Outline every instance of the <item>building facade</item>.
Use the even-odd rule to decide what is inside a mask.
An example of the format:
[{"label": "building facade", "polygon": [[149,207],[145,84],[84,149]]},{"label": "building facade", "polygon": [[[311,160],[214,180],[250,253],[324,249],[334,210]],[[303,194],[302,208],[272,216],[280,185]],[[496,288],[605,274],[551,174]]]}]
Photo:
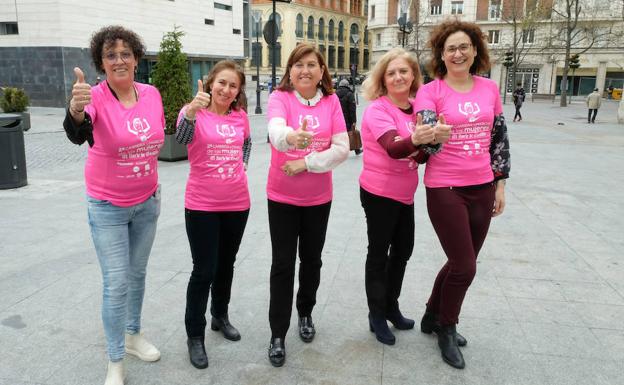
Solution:
[{"label": "building facade", "polygon": [[[369,0],[369,25],[372,43],[372,61],[374,62],[392,47],[401,45],[402,35],[397,21],[403,8],[412,22],[412,30],[405,41],[405,48],[416,52],[421,62],[427,63],[430,51],[426,46],[429,31],[443,20],[453,17],[479,24],[488,39],[492,68],[486,75],[499,83],[502,91],[512,92],[514,87],[512,76],[502,64],[506,52],[515,50],[518,67],[516,73],[516,82],[520,82],[528,93],[559,94],[565,59],[565,43],[561,33],[567,21],[562,15],[566,13],[564,0],[414,0],[410,2],[394,0]],[[580,68],[568,72],[568,88],[575,95],[589,94],[595,87],[603,90],[611,85],[620,89],[624,84],[624,3],[605,0],[580,0],[582,10],[578,20],[578,27],[572,40],[570,54],[580,54]]]},{"label": "building facade", "polygon": [[[365,0],[294,0],[290,3],[277,3],[276,7],[278,31],[275,60],[277,77],[284,73],[289,53],[299,44],[305,42],[314,44],[323,52],[330,74],[348,75],[352,65],[356,65],[359,73],[368,71],[370,59],[370,45],[368,32]],[[268,0],[252,0],[252,11],[259,17],[257,23],[251,17],[251,52],[247,66],[247,72],[252,75],[259,64],[261,77],[270,75],[273,56],[270,47],[263,38],[263,31],[267,21],[272,20],[272,2]]]},{"label": "building facade", "polygon": [[147,49],[147,55],[139,64],[137,81],[149,82],[151,69],[155,62],[161,39],[166,32],[171,31],[177,26],[186,33],[182,39],[183,49],[189,58],[189,70],[192,75],[192,86],[196,89],[197,79],[206,74],[217,61],[226,58],[243,61],[248,54],[249,46],[249,5],[247,0],[218,0],[214,1],[188,0],[135,0],[131,1],[111,0],[106,1],[86,0],[75,2],[56,0],[0,0],[0,86],[13,86],[25,89],[34,106],[64,106],[70,94],[74,79],[73,68],[77,66],[83,69],[87,81],[93,83],[98,75],[92,65],[88,48],[91,34],[103,26],[114,24],[124,26],[134,31],[143,39]]}]

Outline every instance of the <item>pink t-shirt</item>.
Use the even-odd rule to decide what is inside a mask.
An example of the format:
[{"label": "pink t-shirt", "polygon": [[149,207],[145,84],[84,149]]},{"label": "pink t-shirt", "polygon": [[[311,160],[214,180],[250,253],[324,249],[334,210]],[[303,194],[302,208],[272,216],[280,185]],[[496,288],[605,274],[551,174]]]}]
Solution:
[{"label": "pink t-shirt", "polygon": [[419,111],[427,109],[435,111],[438,115],[443,112],[447,123],[453,126],[449,141],[443,145],[441,152],[431,156],[427,162],[425,173],[424,182],[427,187],[454,187],[475,185],[491,182],[493,177],[489,150],[493,125],[494,117],[502,113],[502,107],[499,94],[498,87],[494,81],[478,76],[473,76],[474,82],[473,88],[469,92],[460,93],[450,88],[443,80],[437,79],[421,87],[418,91],[415,102],[415,110]]},{"label": "pink t-shirt", "polygon": [[[188,145],[188,154],[190,165],[190,172],[186,187],[185,200],[185,207],[190,210],[209,211],[242,211],[250,208],[250,198],[248,188],[248,182],[243,162],[243,141],[250,136],[249,120],[246,113],[242,109],[238,111],[233,110],[227,115],[219,115],[203,109],[197,112],[193,139]],[[181,110],[178,121],[182,119],[187,106]]]},{"label": "pink t-shirt", "polygon": [[361,128],[361,135],[364,150],[363,155],[363,168],[359,180],[361,187],[372,194],[389,198],[405,204],[413,204],[414,196],[418,183],[418,164],[412,158],[395,159],[391,158],[386,151],[377,141],[382,135],[391,130],[397,130],[398,135],[404,138],[411,136],[415,128],[415,113],[409,114],[404,113],[389,100],[387,96],[381,96],[370,104],[364,112]]},{"label": "pink t-shirt", "polygon": [[304,149],[292,149],[285,152],[280,152],[272,146],[272,153],[267,185],[267,194],[269,199],[278,202],[301,206],[310,206],[323,204],[332,200],[332,172],[314,173],[304,171],[294,176],[288,176],[280,169],[286,161],[301,159],[313,151],[321,152],[330,148],[333,135],[346,131],[345,123],[339,100],[335,94],[325,96],[314,106],[303,105],[292,92],[276,91],[271,94],[268,104],[268,120],[277,117],[285,118],[287,126],[298,129],[303,121],[307,119],[307,130],[313,132],[314,136],[309,146]]},{"label": "pink t-shirt", "polygon": [[156,191],[158,183],[157,158],[164,141],[165,120],[161,96],[155,87],[139,83],[134,83],[138,96],[138,102],[131,108],[124,107],[115,97],[107,85],[107,81],[92,87],[92,102],[84,108],[92,119],[93,127],[94,146],[88,149],[88,155],[85,165],[85,178],[87,194],[94,198],[108,201],[117,206],[128,207],[145,201]]}]

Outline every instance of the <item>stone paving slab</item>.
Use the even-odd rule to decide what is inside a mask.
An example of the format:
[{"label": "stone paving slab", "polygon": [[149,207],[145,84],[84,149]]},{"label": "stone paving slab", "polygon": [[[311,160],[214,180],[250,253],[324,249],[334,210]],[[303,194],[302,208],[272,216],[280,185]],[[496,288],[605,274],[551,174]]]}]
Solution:
[{"label": "stone paving slab", "polygon": [[[362,157],[353,155],[334,172],[334,194],[317,305],[313,316],[319,332],[313,344],[303,344],[292,326],[287,338],[288,359],[283,369],[272,368],[267,360],[270,251],[265,190],[269,157],[264,116],[250,116],[254,146],[248,173],[252,198],[250,218],[236,264],[230,317],[244,337],[235,344],[208,330],[207,347],[211,367],[197,371],[188,362],[183,321],[185,290],[191,268],[190,253],[184,228],[183,197],[189,162],[160,163],[162,210],[148,272],[143,329],[162,351],[162,361],[147,364],[129,356],[127,384],[347,384],[410,385],[465,384],[496,385],[553,384],[624,384],[624,329],[621,321],[624,316],[624,236],[624,176],[624,126],[616,124],[617,102],[604,101],[595,124],[587,125],[585,103],[575,100],[568,109],[546,102],[525,103],[522,122],[508,122],[512,148],[512,179],[508,182],[506,214],[494,220],[478,262],[478,274],[466,298],[459,327],[470,343],[463,350],[468,366],[459,372],[441,361],[435,337],[414,331],[396,331],[396,346],[382,346],[368,330],[364,278],[366,229],[357,189]],[[0,193],[0,385],[103,384],[106,367],[105,346],[99,311],[101,304],[101,279],[86,220],[83,174],[85,148],[70,144],[61,129],[63,109],[31,108],[33,128],[25,134],[29,186]],[[417,190],[415,248],[407,269],[400,301],[405,314],[420,319],[432,283],[445,258],[426,215],[423,186]],[[514,117],[511,104],[503,106],[507,117]],[[357,110],[361,117],[365,102]],[[297,325],[294,313],[290,325]]]}]

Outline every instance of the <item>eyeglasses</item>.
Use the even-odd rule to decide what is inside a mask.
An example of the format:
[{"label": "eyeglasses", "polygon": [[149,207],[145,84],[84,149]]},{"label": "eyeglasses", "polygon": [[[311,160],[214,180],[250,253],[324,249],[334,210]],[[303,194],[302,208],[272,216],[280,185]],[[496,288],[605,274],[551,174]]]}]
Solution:
[{"label": "eyeglasses", "polygon": [[470,49],[472,46],[472,44],[462,44],[458,46],[449,46],[444,49],[445,54],[449,55],[453,55],[459,50],[462,54],[466,54]]},{"label": "eyeglasses", "polygon": [[134,56],[132,52],[126,51],[125,51],[118,53],[112,52],[106,53],[103,57],[107,62],[112,64],[117,62],[117,58],[121,58],[122,62],[126,63],[131,60]]}]

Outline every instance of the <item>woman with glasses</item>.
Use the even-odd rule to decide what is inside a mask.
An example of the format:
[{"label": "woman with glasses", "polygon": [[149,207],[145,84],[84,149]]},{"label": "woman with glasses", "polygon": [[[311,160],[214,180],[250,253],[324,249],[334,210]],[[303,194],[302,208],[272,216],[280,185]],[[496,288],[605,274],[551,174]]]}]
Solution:
[{"label": "woman with glasses", "polygon": [[272,261],[270,277],[270,299],[269,318],[272,335],[268,352],[268,358],[273,366],[282,366],[286,360],[285,339],[291,318],[297,249],[299,253],[299,286],[296,302],[298,314],[299,337],[308,344],[314,339],[316,331],[311,314],[316,303],[316,293],[320,282],[321,256],[324,245],[332,198],[332,170],[347,158],[349,150],[348,138],[340,103],[332,88],[331,79],[322,54],[314,45],[300,44],[293,50],[288,58],[286,72],[277,90],[271,94],[268,104],[268,128],[271,145],[271,158],[267,186],[269,223],[272,249]]},{"label": "woman with glasses", "polygon": [[145,54],[145,47],[138,35],[122,26],[107,26],[93,34],[90,44],[92,62],[98,72],[106,75],[106,79],[92,88],[79,68],[74,69],[76,78],[64,123],[67,135],[72,142],[78,144],[89,142],[88,155],[85,165],[86,198],[89,224],[103,279],[102,317],[107,344],[109,362],[105,385],[124,385],[123,359],[127,352],[144,361],[158,361],[161,353],[143,335],[141,325],[141,313],[145,288],[146,267],[156,232],[157,221],[160,211],[160,190],[157,171],[157,157],[164,140],[164,113],[161,97],[157,89],[148,85],[135,82],[135,74],[139,60]]},{"label": "woman with glasses", "polygon": [[438,152],[430,156],[427,162],[424,179],[426,190],[428,214],[447,258],[434,283],[421,324],[421,331],[425,333],[436,332],[443,360],[455,368],[464,368],[465,362],[459,347],[467,343],[456,331],[461,307],[466,293],[476,273],[476,258],[486,238],[492,216],[502,215],[505,205],[505,181],[510,171],[508,138],[498,88],[494,81],[477,75],[488,71],[490,67],[486,38],[476,24],[450,19],[436,27],[431,33],[429,43],[432,50],[431,72],[435,80],[421,87],[416,97],[415,109],[425,117],[425,123],[435,124],[436,118],[443,115],[452,129],[448,142],[439,146]]},{"label": "woman with glasses", "polygon": [[202,81],[198,80],[198,92],[194,99],[181,110],[177,125],[176,136],[177,141],[188,146],[190,169],[185,196],[185,215],[186,229],[192,256],[193,267],[187,288],[185,322],[189,355],[192,365],[201,370],[209,366],[204,344],[207,321],[205,316],[209,294],[211,294],[211,330],[221,331],[226,339],[236,341],[241,339],[240,332],[230,323],[228,314],[235,260],[245,230],[250,208],[250,200],[246,170],[251,148],[249,121],[245,110],[245,75],[238,64],[230,60],[224,60],[217,63],[208,75],[205,91]]}]

